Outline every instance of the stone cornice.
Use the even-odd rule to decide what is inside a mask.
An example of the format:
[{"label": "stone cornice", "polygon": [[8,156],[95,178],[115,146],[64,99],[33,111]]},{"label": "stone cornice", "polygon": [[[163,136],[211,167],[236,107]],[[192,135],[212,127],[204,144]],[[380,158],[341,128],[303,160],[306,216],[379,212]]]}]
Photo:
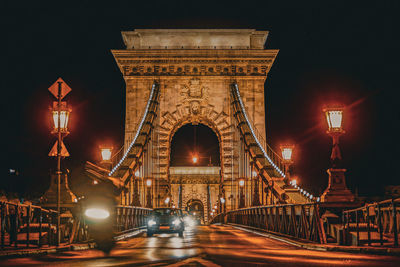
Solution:
[{"label": "stone cornice", "polygon": [[113,50],[113,54],[120,69],[125,77],[141,77],[150,76],[154,77],[167,76],[223,76],[227,77],[238,76],[261,76],[265,77],[272,65],[279,50],[213,50],[209,51],[201,50],[154,50],[150,51],[126,50]]},{"label": "stone cornice", "polygon": [[215,58],[222,59],[225,57],[226,59],[239,58],[246,58],[250,59],[259,58],[275,58],[280,50],[276,49],[269,49],[265,50],[261,49],[254,50],[246,49],[224,49],[206,50],[192,49],[166,50],[168,49],[140,50],[136,49],[134,50],[111,50],[111,51],[115,58],[119,59],[122,58],[163,58],[167,59],[176,58]]}]

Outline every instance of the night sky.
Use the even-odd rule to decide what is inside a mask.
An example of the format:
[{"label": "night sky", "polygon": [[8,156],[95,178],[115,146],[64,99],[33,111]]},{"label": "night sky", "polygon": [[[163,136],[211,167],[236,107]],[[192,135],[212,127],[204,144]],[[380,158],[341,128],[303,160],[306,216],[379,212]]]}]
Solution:
[{"label": "night sky", "polygon": [[[339,102],[347,106],[343,127],[346,131],[340,142],[348,184],[353,191],[357,188],[360,195],[382,195],[384,185],[399,184],[398,166],[400,118],[398,94],[399,82],[398,51],[400,42],[398,13],[400,9],[396,1],[263,1],[258,2],[244,1],[239,2],[171,1],[111,1],[107,4],[99,1],[82,1],[75,5],[67,1],[16,1],[1,2],[1,40],[3,47],[1,60],[3,69],[1,79],[3,153],[1,183],[2,188],[24,192],[44,192],[49,183],[48,171],[57,163],[47,155],[56,139],[50,134],[51,126],[49,108],[54,98],[46,89],[61,76],[73,90],[65,99],[73,108],[70,124],[70,134],[64,141],[71,155],[62,165],[73,170],[87,160],[99,161],[98,145],[110,142],[116,149],[122,145],[125,113],[125,90],[123,78],[109,50],[124,48],[120,32],[140,28],[251,28],[270,31],[265,48],[281,49],[265,83],[267,139],[270,145],[278,150],[280,143],[293,142],[296,146],[294,173],[304,188],[316,195],[321,194],[327,183],[326,170],[330,164],[331,138],[325,133],[326,127],[321,109],[324,104]],[[18,169],[20,176],[8,176],[9,168]],[[192,128],[187,127],[186,137],[191,145]],[[78,181],[70,181],[73,187]]]}]

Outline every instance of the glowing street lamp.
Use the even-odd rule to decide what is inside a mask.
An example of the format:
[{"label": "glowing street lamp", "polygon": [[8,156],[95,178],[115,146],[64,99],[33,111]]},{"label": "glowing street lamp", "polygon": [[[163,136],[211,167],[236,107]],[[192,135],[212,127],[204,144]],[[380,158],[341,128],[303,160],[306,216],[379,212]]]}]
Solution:
[{"label": "glowing street lamp", "polygon": [[323,111],[325,114],[328,125],[328,132],[337,132],[344,133],[344,132],[342,128],[342,124],[343,112],[344,108],[340,106],[336,106],[338,107],[334,107],[324,108]]},{"label": "glowing street lamp", "polygon": [[147,188],[146,201],[146,207],[148,208],[152,208],[152,180],[151,178],[147,178],[145,182]]},{"label": "glowing street lamp", "polygon": [[53,101],[52,115],[54,126],[52,133],[57,135],[57,141],[52,150],[50,151],[49,156],[57,156],[57,225],[56,227],[57,235],[56,239],[57,247],[60,243],[60,219],[61,197],[60,193],[61,189],[61,157],[70,156],[64,145],[62,141],[64,137],[68,134],[68,128],[69,114],[72,110],[67,107],[67,102],[61,100],[72,90],[60,77],[55,83],[48,88],[48,89],[58,101]]},{"label": "glowing street lamp", "polygon": [[292,157],[293,153],[294,145],[281,145],[280,147],[282,155],[283,161],[283,163],[285,167],[286,178],[285,181],[287,182],[290,178],[290,168],[293,163]]},{"label": "glowing street lamp", "polygon": [[239,208],[244,208],[245,206],[245,200],[244,189],[245,181],[242,177],[238,182],[239,186]]},{"label": "glowing street lamp", "polygon": [[64,133],[68,133],[68,128],[69,117],[71,110],[67,105],[68,104],[64,101],[60,102],[60,106],[57,101],[53,101],[52,116],[53,124],[54,128],[53,129],[53,133],[58,133],[58,127],[60,127],[60,132],[66,134]]},{"label": "glowing street lamp", "polygon": [[334,107],[324,108],[323,111],[325,114],[328,126],[327,134],[331,136],[333,140],[333,144],[331,156],[332,167],[338,167],[339,164],[341,159],[342,159],[341,154],[339,147],[339,139],[340,135],[344,134],[345,132],[342,127],[343,116],[343,112],[344,108],[341,106],[338,106]]},{"label": "glowing street lamp", "polygon": [[280,146],[283,160],[289,163],[292,163],[292,157],[294,146],[295,145],[282,145]]},{"label": "glowing street lamp", "polygon": [[101,154],[102,160],[102,162],[110,162],[112,154],[113,147],[109,147],[103,146],[105,147],[100,147]]},{"label": "glowing street lamp", "polygon": [[[343,119],[343,114],[344,110],[343,106],[335,106],[333,107],[328,107],[323,109],[326,119],[328,126],[327,134],[331,136],[333,140],[333,143],[331,155],[331,159],[332,167],[327,170],[329,177],[328,186],[325,190],[321,197],[321,202],[353,202],[355,198],[351,191],[347,188],[345,180],[345,174],[346,169],[340,168],[341,154],[339,147],[339,136],[345,133],[342,127]],[[317,198],[317,202],[320,200]]]}]

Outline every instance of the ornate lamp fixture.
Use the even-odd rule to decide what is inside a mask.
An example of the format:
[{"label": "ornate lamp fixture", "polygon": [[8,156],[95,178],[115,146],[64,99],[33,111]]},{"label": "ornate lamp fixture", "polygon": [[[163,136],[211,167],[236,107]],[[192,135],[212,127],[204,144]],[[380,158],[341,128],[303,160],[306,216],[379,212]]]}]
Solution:
[{"label": "ornate lamp fixture", "polygon": [[112,154],[113,147],[101,146],[100,149],[101,152],[102,162],[110,162]]},{"label": "ornate lamp fixture", "polygon": [[331,155],[332,167],[339,167],[340,161],[342,159],[339,147],[339,137],[346,132],[342,129],[343,113],[344,108],[340,106],[335,107],[325,108],[324,108],[323,111],[325,114],[328,126],[327,135],[328,133],[331,137],[332,135],[333,143],[332,151]]},{"label": "ornate lamp fixture", "polygon": [[64,101],[61,102],[53,101],[52,113],[53,125],[54,127],[52,133],[58,133],[58,127],[60,127],[60,132],[64,134],[68,134],[68,125],[69,117],[71,110],[72,109],[68,107],[66,102]]},{"label": "ornate lamp fixture", "polygon": [[244,208],[245,206],[245,197],[244,192],[245,180],[242,178],[241,177],[238,181],[239,187],[239,208]]},{"label": "ornate lamp fixture", "polygon": [[333,107],[329,107],[322,109],[325,114],[328,127],[327,133],[332,137],[333,143],[331,155],[331,159],[332,167],[327,170],[329,177],[328,187],[325,190],[321,197],[322,202],[354,202],[354,196],[348,188],[347,188],[345,180],[345,174],[346,169],[340,168],[340,163],[342,158],[339,147],[339,137],[346,132],[342,129],[344,106],[335,106]]},{"label": "ornate lamp fixture", "polygon": [[145,181],[147,189],[146,200],[146,207],[148,208],[152,208],[152,180],[151,178],[147,178]]},{"label": "ornate lamp fixture", "polygon": [[280,147],[282,155],[283,161],[285,168],[286,177],[285,182],[287,183],[290,179],[290,168],[293,163],[292,157],[294,148],[294,145],[290,144],[284,144],[286,145],[281,145]]}]

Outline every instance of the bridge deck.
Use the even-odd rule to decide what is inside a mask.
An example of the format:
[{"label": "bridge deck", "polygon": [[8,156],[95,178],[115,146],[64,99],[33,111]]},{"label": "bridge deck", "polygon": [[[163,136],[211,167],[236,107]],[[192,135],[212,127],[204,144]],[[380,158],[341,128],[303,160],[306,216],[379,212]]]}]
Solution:
[{"label": "bridge deck", "polygon": [[162,234],[147,238],[145,234],[125,241],[120,241],[109,257],[105,257],[102,252],[96,250],[82,251],[71,251],[28,258],[21,258],[2,260],[1,266],[30,265],[51,265],[56,261],[63,266],[118,266],[137,265],[166,266],[177,263],[171,266],[309,266],[334,266],[338,265],[355,266],[398,266],[400,258],[391,256],[356,254],[338,252],[312,251],[300,248],[284,243],[240,230],[226,226],[201,226],[195,231],[186,231],[184,238],[180,238],[175,234]]}]

